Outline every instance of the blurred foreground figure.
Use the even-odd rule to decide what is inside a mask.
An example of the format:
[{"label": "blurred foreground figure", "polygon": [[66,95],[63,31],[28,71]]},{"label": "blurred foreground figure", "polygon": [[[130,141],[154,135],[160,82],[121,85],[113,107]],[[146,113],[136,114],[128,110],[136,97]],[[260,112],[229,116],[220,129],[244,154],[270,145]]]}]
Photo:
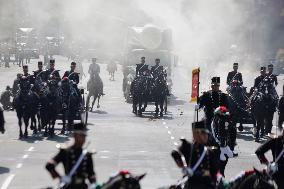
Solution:
[{"label": "blurred foreground figure", "polygon": [[172,156],[174,159],[178,167],[181,168],[186,177],[188,178],[185,184],[184,188],[189,189],[214,189],[216,186],[216,182],[217,174],[219,171],[219,163],[216,155],[219,154],[205,145],[208,143],[208,138],[209,130],[207,129],[205,121],[199,121],[201,122],[196,122],[192,124],[193,142],[189,142],[185,139],[181,139],[182,143],[180,147],[172,152]]},{"label": "blurred foreground figure", "polygon": [[279,115],[278,126],[280,130],[283,128],[284,118],[284,85],[283,87],[283,94],[279,101],[278,107]]},{"label": "blurred foreground figure", "polygon": [[[280,189],[284,188],[284,128],[281,135],[277,137],[275,137],[269,140],[259,147],[255,152],[261,163],[267,165],[268,172],[276,182],[278,186],[279,189]],[[266,158],[265,153],[271,150],[273,158],[273,162],[269,162]]]},{"label": "blurred foreground figure", "polygon": [[[54,157],[46,164],[46,168],[50,173],[53,179],[60,178],[60,184],[59,188],[72,189],[87,189],[88,187],[86,180],[89,180],[90,184],[95,185],[96,181],[96,176],[94,170],[92,157],[92,153],[85,151],[87,150],[82,148],[85,143],[87,133],[83,124],[79,123],[74,125],[74,131],[73,135],[74,139],[74,143],[69,147],[65,148],[61,148],[58,154]],[[63,164],[66,176],[62,176],[57,172],[55,168],[59,163]]]},{"label": "blurred foreground figure", "polygon": [[0,102],[3,106],[3,109],[6,110],[12,109],[12,104],[11,97],[13,96],[12,93],[10,86],[7,86],[5,91],[1,94],[0,101]]}]

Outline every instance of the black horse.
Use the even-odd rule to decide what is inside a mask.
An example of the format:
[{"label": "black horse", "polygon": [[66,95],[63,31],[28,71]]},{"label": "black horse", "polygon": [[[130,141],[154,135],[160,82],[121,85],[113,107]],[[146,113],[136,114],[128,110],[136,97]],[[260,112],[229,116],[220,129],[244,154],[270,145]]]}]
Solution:
[{"label": "black horse", "polygon": [[4,128],[5,124],[4,111],[4,110],[0,105],[0,131],[3,135],[5,132],[5,126]]},{"label": "black horse", "polygon": [[232,85],[227,88],[228,95],[229,109],[232,114],[231,113],[233,124],[236,126],[237,123],[240,123],[239,130],[242,131],[243,129],[243,123],[250,123],[255,125],[255,121],[251,112],[251,110],[249,106],[249,97],[248,97],[244,88],[238,85]]},{"label": "black horse", "polygon": [[[29,121],[31,117],[36,110],[38,106],[39,98],[35,95],[33,91],[31,91],[31,87],[32,87],[30,83],[26,78],[25,80],[21,82],[20,86],[20,90],[19,92],[14,99],[14,107],[16,110],[17,115],[18,119],[18,123],[20,131],[19,136],[21,139],[24,135],[26,138],[28,135],[28,130]],[[22,121],[24,121],[25,127],[25,131],[23,136],[22,128]]]},{"label": "black horse", "polygon": [[[136,115],[142,116],[142,112],[145,111],[147,104],[147,99],[149,95],[149,93],[150,79],[146,76],[139,76],[138,78],[137,76],[131,84],[130,91],[133,97],[133,113],[138,114]],[[142,108],[143,103],[144,103],[144,107]],[[137,107],[138,105],[138,109],[137,111]]]},{"label": "black horse", "polygon": [[[272,114],[276,111],[278,101],[278,97],[279,98],[275,89],[273,85],[269,82],[264,80],[259,88],[254,90],[253,94],[250,98],[250,102],[251,110],[256,121],[256,128],[255,141],[259,141],[260,136],[261,136],[263,136],[269,132],[270,132],[272,125],[268,125],[271,120],[269,120],[271,116],[268,116]],[[261,132],[261,133],[259,136],[259,132]]]},{"label": "black horse", "polygon": [[146,174],[141,175],[139,176],[135,176],[130,173],[127,171],[120,171],[119,173],[112,177],[105,183],[102,185],[101,189],[140,189],[141,187],[139,183],[141,179],[143,179]]},{"label": "black horse", "polygon": [[60,101],[59,101],[61,105],[60,110],[61,115],[62,113],[62,117],[63,127],[61,133],[64,134],[66,130],[66,119],[68,122],[67,127],[68,131],[71,131],[74,120],[76,117],[76,113],[78,113],[80,108],[80,97],[73,85],[73,83],[67,78],[65,78],[61,80],[59,90],[59,95]]}]

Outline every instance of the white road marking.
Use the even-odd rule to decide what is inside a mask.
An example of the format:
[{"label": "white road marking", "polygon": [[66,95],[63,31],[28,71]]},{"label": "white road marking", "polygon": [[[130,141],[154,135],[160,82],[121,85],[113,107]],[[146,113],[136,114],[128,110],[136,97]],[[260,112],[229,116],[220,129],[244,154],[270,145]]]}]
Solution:
[{"label": "white road marking", "polygon": [[31,152],[32,151],[34,150],[34,147],[30,147],[27,151]]},{"label": "white road marking", "polygon": [[18,169],[22,167],[24,165],[22,163],[18,163],[16,167]]},{"label": "white road marking", "polygon": [[173,145],[178,146],[178,143],[176,142],[173,143],[175,144]]},{"label": "white road marking", "polygon": [[166,129],[168,129],[168,126],[165,126]]},{"label": "white road marking", "polygon": [[104,159],[108,159],[110,157],[106,156],[101,156],[98,158]]},{"label": "white road marking", "polygon": [[30,155],[27,154],[23,155],[22,159],[23,158],[24,159],[28,158],[28,156]]},{"label": "white road marking", "polygon": [[163,125],[166,125],[166,122],[163,122]]},{"label": "white road marking", "polygon": [[171,139],[174,140],[176,138],[172,136],[171,135]]},{"label": "white road marking", "polygon": [[15,174],[13,174],[9,175],[9,176],[4,182],[1,187],[1,189],[7,189],[11,182],[15,176]]},{"label": "white road marking", "polygon": [[171,135],[171,131],[168,131],[168,134]]},{"label": "white road marking", "polygon": [[35,139],[34,143],[38,143],[40,141],[36,140]]},{"label": "white road marking", "polygon": [[147,151],[140,150],[142,151],[137,151],[140,153],[145,153]]},{"label": "white road marking", "polygon": [[110,151],[106,150],[103,150],[98,152],[102,153],[110,153]]}]

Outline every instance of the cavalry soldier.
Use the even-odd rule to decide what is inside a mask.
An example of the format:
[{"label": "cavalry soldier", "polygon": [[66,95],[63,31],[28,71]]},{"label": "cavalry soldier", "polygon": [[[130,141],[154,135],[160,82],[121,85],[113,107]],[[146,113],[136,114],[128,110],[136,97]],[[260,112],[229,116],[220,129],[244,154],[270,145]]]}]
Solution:
[{"label": "cavalry soldier", "polygon": [[199,108],[203,108],[204,107],[205,114],[207,122],[208,129],[211,130],[211,123],[214,115],[214,111],[217,107],[222,106],[229,107],[228,104],[228,96],[220,90],[220,77],[213,77],[211,80],[211,89],[213,89],[206,92],[205,92],[200,96],[198,100]]},{"label": "cavalry soldier", "polygon": [[44,78],[43,74],[44,76],[43,72],[44,74],[43,66],[43,62],[42,61],[38,61],[38,70],[34,71],[32,72],[34,72],[34,76],[35,78],[40,77],[41,77],[42,81]]},{"label": "cavalry soldier", "polygon": [[[67,189],[87,189],[88,187],[86,183],[87,178],[91,184],[95,185],[96,181],[96,175],[94,171],[92,156],[93,153],[88,152],[82,148],[85,142],[87,133],[85,128],[82,123],[77,123],[79,124],[74,124],[74,131],[73,135],[74,139],[74,144],[69,147],[65,148],[61,148],[58,154],[54,157],[46,164],[46,168],[50,173],[53,179],[59,178],[61,182],[61,186]],[[66,176],[62,176],[57,172],[55,168],[59,163],[63,164]]]},{"label": "cavalry soldier", "polygon": [[77,85],[79,82],[79,73],[75,72],[76,67],[76,63],[75,62],[71,62],[70,71],[66,71],[63,76],[62,78],[67,77],[68,77],[69,80],[73,81],[73,83]]},{"label": "cavalry soldier", "polygon": [[100,67],[97,63],[96,61],[98,60],[96,58],[92,58],[92,63],[89,67],[88,73],[91,75],[98,74],[100,73]]},{"label": "cavalry soldier", "polygon": [[230,86],[231,86],[233,81],[238,81],[236,82],[240,85],[244,85],[243,84],[242,74],[239,72],[238,71],[238,63],[234,63],[233,66],[233,71],[229,72],[227,78],[227,85]]},{"label": "cavalry soldier", "polygon": [[49,69],[45,71],[44,81],[46,82],[47,81],[50,79],[52,79],[52,78],[58,81],[58,83],[61,79],[60,75],[58,70],[55,70],[55,60],[53,59],[50,60]]},{"label": "cavalry soldier", "polygon": [[[283,181],[284,175],[284,128],[282,131],[282,135],[273,138],[267,141],[258,148],[255,153],[262,164],[266,164],[268,167],[268,172],[273,178],[278,186],[278,188],[284,188],[284,179]],[[266,159],[265,154],[265,153],[269,151],[271,150],[273,158],[273,163],[271,163]]]},{"label": "cavalry soldier", "polygon": [[182,143],[180,147],[172,152],[172,156],[176,163],[178,167],[183,169],[183,173],[187,175],[188,177],[187,185],[192,189],[200,189],[198,188],[207,189],[215,189],[216,186],[217,174],[219,171],[219,164],[217,156],[218,153],[213,148],[206,146],[208,143],[208,135],[209,131],[204,120],[203,121],[192,123],[193,142],[189,142],[185,139],[181,139]]},{"label": "cavalry soldier", "polygon": [[274,73],[273,75],[273,65],[271,64],[268,65],[268,70],[267,77],[269,81],[270,82],[275,86],[279,85],[278,84],[277,77]]},{"label": "cavalry soldier", "polygon": [[283,94],[279,101],[278,106],[278,111],[279,115],[278,126],[279,129],[282,129],[282,126],[284,122],[284,85],[283,87]]},{"label": "cavalry soldier", "polygon": [[266,75],[266,67],[261,67],[260,70],[260,76],[256,77],[255,80],[254,85],[254,89],[259,89],[260,86],[264,79],[265,79]]},{"label": "cavalry soldier", "polygon": [[136,64],[136,77],[140,75],[143,75],[144,73],[144,72],[148,71],[148,65],[145,64],[145,57],[141,57],[141,63],[140,64]]},{"label": "cavalry soldier", "polygon": [[4,110],[7,110],[12,108],[12,105],[11,98],[13,95],[11,89],[11,87],[9,86],[7,86],[5,91],[1,94],[0,101],[0,102],[3,106]]},{"label": "cavalry soldier", "polygon": [[19,72],[17,75],[17,78],[14,80],[12,89],[12,93],[14,97],[15,97],[18,91],[19,91],[19,87],[21,74]]},{"label": "cavalry soldier", "polygon": [[160,59],[156,58],[158,59],[155,59],[155,61],[156,65],[154,66],[152,66],[151,71],[151,72],[154,78],[156,78],[161,75],[163,74],[163,66],[158,65],[160,64]]}]

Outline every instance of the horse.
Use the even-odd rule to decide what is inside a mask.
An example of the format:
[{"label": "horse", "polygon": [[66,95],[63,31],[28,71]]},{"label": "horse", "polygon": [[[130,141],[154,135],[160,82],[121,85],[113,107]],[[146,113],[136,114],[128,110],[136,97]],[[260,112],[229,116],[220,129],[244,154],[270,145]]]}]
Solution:
[{"label": "horse", "polygon": [[114,74],[116,70],[117,72],[117,66],[116,62],[112,62],[114,61],[110,62],[107,66],[107,71],[109,72],[110,78],[109,80],[114,81]]},{"label": "horse", "polygon": [[23,137],[22,126],[22,121],[24,121],[25,127],[24,137],[27,137],[28,135],[28,130],[27,130],[29,123],[29,119],[31,118],[32,114],[34,111],[33,109],[37,107],[37,104],[38,100],[31,90],[31,86],[30,82],[26,80],[26,81],[21,82],[20,87],[19,93],[16,96],[13,103],[16,110],[17,115],[18,119],[18,123],[20,131],[19,134],[19,138],[21,138]]},{"label": "horse", "polygon": [[[264,136],[265,132],[270,132],[271,128],[268,127],[273,127],[266,124],[269,120],[268,116],[276,111],[277,104],[278,102],[278,98],[279,98],[277,94],[274,85],[269,82],[265,80],[264,80],[261,85],[257,88],[259,89],[255,89],[251,97],[250,98],[250,104],[252,112],[253,115],[256,121],[256,128],[255,141],[258,142],[260,137],[260,136]],[[261,132],[261,135],[259,135],[259,132]]]},{"label": "horse", "polygon": [[255,126],[255,121],[253,118],[250,108],[248,104],[249,102],[249,98],[246,93],[244,88],[237,84],[238,83],[233,81],[231,87],[230,85],[227,89],[228,95],[228,99],[229,109],[231,113],[232,111],[231,117],[232,115],[233,124],[236,126],[237,123],[240,123],[239,130],[240,131],[244,130],[243,129],[243,124],[245,121],[249,121],[249,122],[254,124]]},{"label": "horse", "polygon": [[5,132],[5,121],[4,114],[4,110],[2,106],[0,106],[0,131],[3,135]]},{"label": "horse", "polygon": [[133,175],[129,172],[125,170],[123,170],[118,173],[110,178],[106,183],[102,184],[101,189],[137,189],[141,189],[141,187],[139,183],[144,177],[147,174],[143,174],[139,176],[135,176]]},{"label": "horse", "polygon": [[[133,97],[133,113],[139,116],[142,116],[142,112],[145,111],[147,104],[147,98],[149,94],[149,89],[150,81],[148,77],[146,76],[138,76],[140,77],[136,77],[131,84],[130,91]],[[144,106],[142,109],[142,105],[144,101]],[[139,109],[137,111],[137,105]]]},{"label": "horse", "polygon": [[155,107],[156,107],[155,111],[155,115],[157,118],[159,114],[160,117],[163,117],[164,109],[164,104],[166,101],[168,90],[167,84],[166,80],[162,74],[155,78],[153,78],[153,80],[152,85],[151,85],[149,97],[146,102],[148,101],[151,102],[151,101],[155,103]]},{"label": "horse", "polygon": [[98,98],[97,108],[100,108],[100,98],[103,94],[103,83],[98,73],[94,73],[96,74],[90,75],[90,78],[87,84],[87,89],[89,92],[87,98],[86,105],[89,111],[89,106],[91,97],[93,97],[93,100],[90,111],[93,111],[93,108],[96,101]]}]

